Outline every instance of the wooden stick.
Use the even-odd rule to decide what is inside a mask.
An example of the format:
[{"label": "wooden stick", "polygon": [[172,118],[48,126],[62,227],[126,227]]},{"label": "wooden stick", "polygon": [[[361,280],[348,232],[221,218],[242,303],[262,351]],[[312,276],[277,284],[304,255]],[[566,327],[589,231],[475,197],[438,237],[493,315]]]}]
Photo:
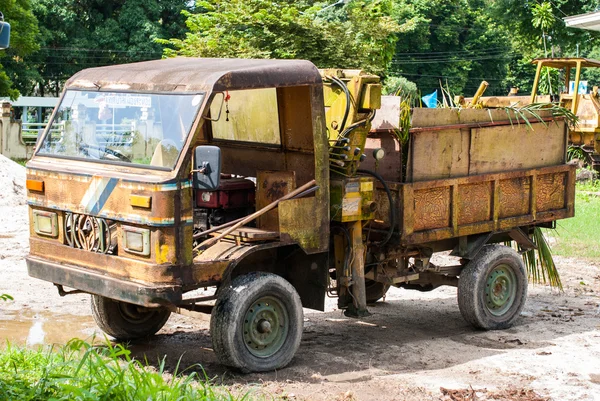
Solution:
[{"label": "wooden stick", "polygon": [[215,226],[209,229],[199,233],[194,234],[193,237],[195,239],[200,238],[213,232],[218,231],[231,226],[243,220],[246,217],[242,217],[218,226]]},{"label": "wooden stick", "polygon": [[215,237],[208,239],[197,246],[194,250],[203,250],[209,247],[238,228],[249,222],[273,209],[281,202],[289,199],[303,192],[316,184],[316,180],[312,180],[293,191],[278,199],[261,209],[243,219],[226,230],[222,233]]},{"label": "wooden stick", "polygon": [[[195,239],[200,238],[211,233],[224,229],[233,225],[243,220],[246,216],[242,217],[218,226],[215,226],[205,231],[194,234],[193,237]],[[319,186],[315,186],[299,194],[294,196],[294,198],[300,198],[314,192],[319,189]]]}]

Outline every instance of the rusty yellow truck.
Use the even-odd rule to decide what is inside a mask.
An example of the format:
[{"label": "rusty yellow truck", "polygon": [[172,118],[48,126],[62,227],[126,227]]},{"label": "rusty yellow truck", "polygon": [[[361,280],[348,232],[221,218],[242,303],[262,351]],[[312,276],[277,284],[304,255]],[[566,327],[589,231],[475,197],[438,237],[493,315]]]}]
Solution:
[{"label": "rusty yellow truck", "polygon": [[[458,286],[458,307],[467,321],[482,329],[501,329],[511,326],[524,306],[528,281],[521,256],[503,242],[513,240],[524,250],[535,246],[529,235],[536,226],[546,227],[574,213],[574,167],[565,163],[567,135],[565,121],[544,117],[553,123],[530,122],[535,129],[524,133],[525,125],[511,124],[505,112],[414,109],[411,128],[400,135],[396,129],[370,129],[381,103],[380,78],[355,70],[319,70],[309,61],[176,58],[83,70],[68,80],[50,122],[26,168],[31,238],[27,265],[30,276],[54,283],[62,296],[77,291],[91,294],[92,313],[101,330],[118,339],[132,339],[155,334],[174,312],[210,313],[213,346],[220,363],[244,371],[266,371],[286,367],[299,347],[303,328],[303,307],[323,311],[326,295],[337,295],[339,307],[350,317],[368,316],[368,304],[382,298],[390,286],[427,291],[442,285]],[[434,253],[448,250],[457,257],[455,266],[436,266],[429,260]],[[209,287],[215,292],[198,292]]]}]

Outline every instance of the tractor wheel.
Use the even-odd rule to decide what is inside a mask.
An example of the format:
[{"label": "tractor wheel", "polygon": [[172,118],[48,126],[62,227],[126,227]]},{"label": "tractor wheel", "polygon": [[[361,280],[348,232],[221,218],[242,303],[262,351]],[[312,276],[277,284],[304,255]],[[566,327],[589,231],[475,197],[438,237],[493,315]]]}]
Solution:
[{"label": "tractor wheel", "polygon": [[292,359],[299,346],[303,329],[303,312],[300,298],[293,286],[280,276],[268,273],[251,273],[235,278],[228,287],[221,290],[211,315],[211,334],[214,350],[220,363],[244,372],[258,372],[269,371],[285,367]]},{"label": "tractor wheel", "polygon": [[92,314],[98,326],[107,334],[119,340],[129,340],[153,335],[161,329],[167,321],[171,312],[163,308],[148,308],[127,303],[96,295],[92,295],[91,300]]},{"label": "tractor wheel", "polygon": [[523,261],[520,255],[510,247],[499,245],[486,245],[476,257],[467,264],[460,274],[458,285],[458,302],[460,311],[465,320],[477,328],[488,330],[508,329],[518,317],[525,304],[527,292],[527,278]]}]

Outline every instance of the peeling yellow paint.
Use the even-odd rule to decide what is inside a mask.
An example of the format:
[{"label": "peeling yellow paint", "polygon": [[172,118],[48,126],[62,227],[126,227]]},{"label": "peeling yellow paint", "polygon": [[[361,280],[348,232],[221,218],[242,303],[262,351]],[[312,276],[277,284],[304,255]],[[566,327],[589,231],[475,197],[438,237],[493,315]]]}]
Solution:
[{"label": "peeling yellow paint", "polygon": [[170,248],[168,245],[164,244],[162,245],[157,245],[156,256],[156,263],[161,264],[168,263],[169,261],[169,254]]}]

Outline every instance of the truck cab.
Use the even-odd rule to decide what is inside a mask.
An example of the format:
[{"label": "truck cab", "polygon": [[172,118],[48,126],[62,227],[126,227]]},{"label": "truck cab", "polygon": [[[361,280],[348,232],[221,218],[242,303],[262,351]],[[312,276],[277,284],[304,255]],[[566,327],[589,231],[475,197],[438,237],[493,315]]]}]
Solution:
[{"label": "truck cab", "polygon": [[[328,146],[321,74],[307,61],[237,60],[179,58],[84,70],[69,79],[50,123],[27,166],[28,203],[31,222],[30,254],[26,259],[30,275],[56,284],[63,295],[66,287],[92,294],[93,313],[101,328],[120,340],[152,334],[161,328],[171,312],[182,309],[203,310],[196,300],[184,299],[184,293],[212,285],[222,289],[236,277],[260,270],[268,279],[285,277],[286,290],[294,291],[296,309],[286,313],[287,319],[300,325],[301,305],[322,310],[327,286],[329,234],[329,191]],[[246,216],[303,186],[311,192],[279,202],[278,208],[241,227],[207,249],[198,252],[197,246],[211,236],[202,232]],[[211,173],[199,172],[214,149],[220,154],[210,166]],[[262,315],[274,314],[267,306]]]}]

